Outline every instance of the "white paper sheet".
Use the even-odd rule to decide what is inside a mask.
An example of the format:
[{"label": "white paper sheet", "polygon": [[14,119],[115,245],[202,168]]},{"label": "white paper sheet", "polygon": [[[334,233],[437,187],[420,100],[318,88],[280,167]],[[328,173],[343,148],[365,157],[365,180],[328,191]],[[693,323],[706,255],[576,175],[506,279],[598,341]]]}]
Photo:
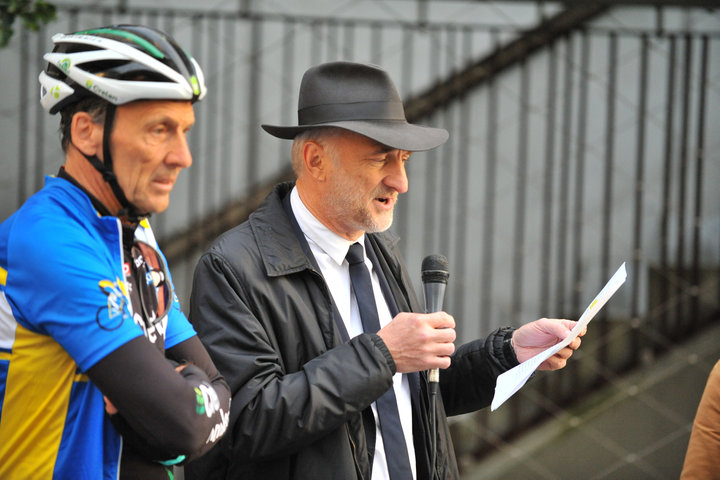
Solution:
[{"label": "white paper sheet", "polygon": [[535,370],[545,361],[570,343],[582,330],[599,311],[625,281],[627,276],[624,262],[586,309],[569,335],[562,341],[502,374],[498,377],[493,400],[491,406],[491,411],[495,410],[520,389],[524,385]]}]

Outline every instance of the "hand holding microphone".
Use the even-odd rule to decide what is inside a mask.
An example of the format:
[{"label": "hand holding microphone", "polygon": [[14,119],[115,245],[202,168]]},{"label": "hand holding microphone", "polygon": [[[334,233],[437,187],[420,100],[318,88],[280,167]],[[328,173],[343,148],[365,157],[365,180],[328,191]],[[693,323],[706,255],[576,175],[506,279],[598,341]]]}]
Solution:
[{"label": "hand holding microphone", "polygon": [[455,324],[453,317],[442,311],[443,299],[448,276],[448,261],[441,255],[432,255],[425,258],[422,264],[426,314],[407,312],[400,313],[388,324],[378,332],[391,354],[399,372],[404,373],[428,370],[437,372],[439,368],[447,368],[450,364],[450,355],[454,354]]}]

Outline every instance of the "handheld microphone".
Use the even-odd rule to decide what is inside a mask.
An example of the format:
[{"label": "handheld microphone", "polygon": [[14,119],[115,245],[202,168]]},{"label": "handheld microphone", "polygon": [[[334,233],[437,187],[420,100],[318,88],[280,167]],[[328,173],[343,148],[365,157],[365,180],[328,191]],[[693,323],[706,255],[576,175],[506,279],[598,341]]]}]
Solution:
[{"label": "handheld microphone", "polygon": [[[442,310],[443,301],[449,273],[448,262],[445,256],[439,255],[429,255],[422,261],[422,278],[425,301],[425,312],[430,313]],[[437,402],[436,398],[439,386],[439,368],[429,369],[428,376],[428,387],[430,395],[430,406],[429,411],[431,456],[432,468],[431,478],[435,478],[437,462]]]},{"label": "handheld microphone", "polygon": [[[449,275],[449,271],[448,262],[445,256],[436,254],[425,257],[422,263],[422,278],[425,301],[425,313],[431,313],[443,310],[442,309],[445,291]],[[428,374],[428,381],[436,386],[439,381],[439,369],[435,368],[430,370]]]}]

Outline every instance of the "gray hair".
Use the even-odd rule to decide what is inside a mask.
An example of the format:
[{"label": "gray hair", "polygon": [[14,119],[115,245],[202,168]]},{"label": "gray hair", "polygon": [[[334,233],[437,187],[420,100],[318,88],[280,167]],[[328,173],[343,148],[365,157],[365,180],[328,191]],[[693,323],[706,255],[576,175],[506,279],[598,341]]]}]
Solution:
[{"label": "gray hair", "polygon": [[292,164],[295,174],[299,177],[302,171],[303,159],[302,150],[305,143],[309,141],[313,141],[321,145],[329,157],[334,161],[338,161],[338,156],[332,139],[345,134],[347,130],[337,127],[318,127],[308,129],[295,136],[292,146]]}]

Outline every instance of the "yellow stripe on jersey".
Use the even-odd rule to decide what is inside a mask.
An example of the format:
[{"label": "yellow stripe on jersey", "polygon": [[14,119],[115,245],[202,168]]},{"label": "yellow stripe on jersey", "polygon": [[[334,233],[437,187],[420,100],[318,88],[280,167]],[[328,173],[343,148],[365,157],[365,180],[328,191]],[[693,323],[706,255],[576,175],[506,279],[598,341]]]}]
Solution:
[{"label": "yellow stripe on jersey", "polygon": [[11,353],[7,352],[0,352],[0,361],[6,360],[10,360],[11,356]]},{"label": "yellow stripe on jersey", "polygon": [[37,334],[18,324],[15,334],[15,340],[7,374],[5,395],[0,423],[0,478],[51,478],[61,439],[68,409],[70,394],[77,367],[72,358],[49,336]]},{"label": "yellow stripe on jersey", "polygon": [[6,285],[7,279],[7,270],[3,269],[5,268],[0,267],[0,285]]}]

